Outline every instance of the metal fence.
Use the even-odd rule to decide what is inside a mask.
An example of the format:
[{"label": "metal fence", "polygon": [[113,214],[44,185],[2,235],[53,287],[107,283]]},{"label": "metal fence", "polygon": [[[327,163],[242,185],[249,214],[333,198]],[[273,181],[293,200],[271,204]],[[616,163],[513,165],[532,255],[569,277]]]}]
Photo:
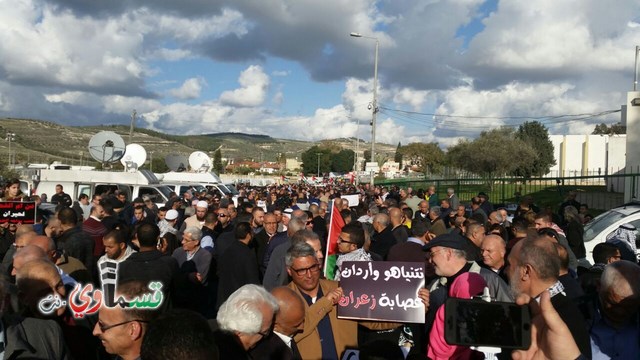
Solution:
[{"label": "metal fence", "polygon": [[[539,207],[551,206],[554,211],[565,199],[568,191],[576,191],[577,195],[576,200],[594,210],[602,211],[624,204],[624,196],[625,186],[630,186],[630,189],[637,189],[640,182],[640,173],[618,173],[616,174],[562,177],[542,177],[525,179],[520,177],[508,177],[488,179],[483,179],[477,176],[455,177],[430,177],[426,179],[395,179],[376,181],[376,185],[391,186],[395,185],[403,188],[412,187],[416,192],[420,189],[426,190],[431,185],[436,186],[436,193],[440,199],[445,198],[448,188],[453,188],[460,201],[469,202],[472,198],[482,192],[486,193],[493,204],[517,204],[527,196],[531,196]],[[637,196],[639,194],[632,194],[632,198]]]}]

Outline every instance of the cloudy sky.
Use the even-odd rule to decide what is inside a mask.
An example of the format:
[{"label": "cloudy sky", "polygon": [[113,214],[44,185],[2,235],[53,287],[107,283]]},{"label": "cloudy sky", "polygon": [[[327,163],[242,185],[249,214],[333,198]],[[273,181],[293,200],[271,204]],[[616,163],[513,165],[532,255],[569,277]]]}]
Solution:
[{"label": "cloudy sky", "polygon": [[375,39],[349,37],[351,31],[379,39],[379,106],[377,139],[384,142],[438,141],[445,147],[461,137],[472,138],[483,130],[505,124],[515,126],[527,120],[539,119],[555,134],[589,134],[595,123],[620,121],[620,113],[592,116],[620,108],[633,84],[635,46],[640,44],[640,0],[507,0],[321,0],[0,0],[0,115],[41,119],[72,125],[129,123],[132,110],[137,109],[139,126],[176,134],[196,134],[229,131],[266,134],[274,137],[310,140],[355,136],[369,140],[373,81]]}]

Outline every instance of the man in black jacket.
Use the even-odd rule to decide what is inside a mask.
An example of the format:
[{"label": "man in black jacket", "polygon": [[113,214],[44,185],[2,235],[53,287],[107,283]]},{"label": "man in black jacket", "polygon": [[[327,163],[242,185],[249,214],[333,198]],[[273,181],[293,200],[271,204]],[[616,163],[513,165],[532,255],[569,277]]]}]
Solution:
[{"label": "man in black jacket", "polygon": [[[162,289],[167,300],[170,292],[174,287],[174,282],[177,276],[179,270],[177,261],[171,256],[165,256],[157,249],[157,245],[160,232],[157,225],[149,223],[145,223],[138,227],[136,234],[140,245],[139,252],[131,254],[127,259],[119,264],[118,275],[118,282],[123,283],[134,280],[138,280],[145,284],[154,281],[159,281],[163,285]],[[163,306],[167,305],[166,301]]]},{"label": "man in black jacket", "polygon": [[95,246],[95,243],[87,233],[83,232],[81,227],[78,224],[76,212],[70,208],[64,208],[59,211],[57,216],[60,223],[60,228],[63,232],[56,240],[58,250],[64,250],[69,256],[79,259],[85,266],[91,275],[95,267],[95,263],[93,254]]}]

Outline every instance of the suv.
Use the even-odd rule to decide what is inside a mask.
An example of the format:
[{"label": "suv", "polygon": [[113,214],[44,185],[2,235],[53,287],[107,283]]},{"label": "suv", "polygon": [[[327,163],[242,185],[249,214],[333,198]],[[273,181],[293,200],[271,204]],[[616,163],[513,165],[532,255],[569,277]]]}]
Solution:
[{"label": "suv", "polygon": [[[620,225],[628,223],[640,230],[640,202],[632,202],[610,210],[601,214],[585,225],[583,237],[588,258],[592,259],[593,248],[598,244],[606,241],[608,235],[612,234]],[[640,233],[636,230],[636,238],[640,240]]]}]

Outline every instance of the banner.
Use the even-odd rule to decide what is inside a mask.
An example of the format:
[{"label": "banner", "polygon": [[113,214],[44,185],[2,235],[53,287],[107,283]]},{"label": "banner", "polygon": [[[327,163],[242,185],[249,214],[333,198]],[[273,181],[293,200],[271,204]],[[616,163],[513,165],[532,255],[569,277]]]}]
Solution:
[{"label": "banner", "polygon": [[343,290],[343,295],[338,304],[338,318],[349,319],[420,323],[425,323],[425,311],[423,302],[418,296],[418,291],[425,286],[424,264],[415,262],[350,261],[343,263],[340,278],[340,285]]},{"label": "banner", "polygon": [[334,279],[336,267],[336,263],[338,254],[338,239],[342,229],[345,224],[340,214],[340,210],[335,207],[335,201],[332,201],[329,226],[327,240],[327,245],[325,257],[324,273],[326,278],[330,280]]},{"label": "banner", "polygon": [[0,223],[25,224],[35,224],[36,210],[36,206],[35,202],[0,202]]}]

